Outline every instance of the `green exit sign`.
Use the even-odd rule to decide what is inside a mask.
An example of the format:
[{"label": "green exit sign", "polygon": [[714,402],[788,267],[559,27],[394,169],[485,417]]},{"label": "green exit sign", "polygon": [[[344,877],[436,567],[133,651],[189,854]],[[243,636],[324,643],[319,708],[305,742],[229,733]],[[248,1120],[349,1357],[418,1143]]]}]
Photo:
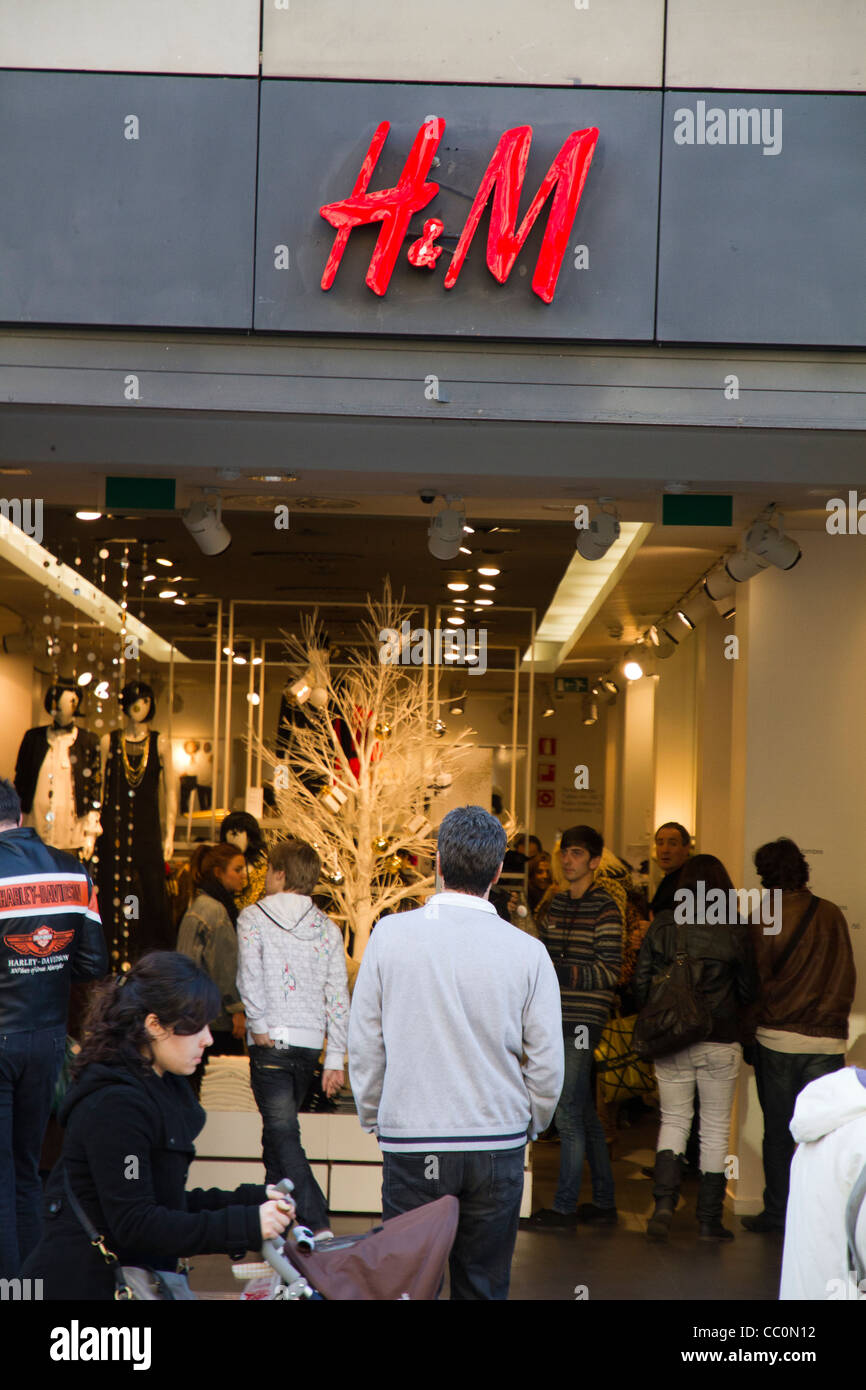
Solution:
[{"label": "green exit sign", "polygon": [[662,524],[673,526],[719,526],[728,527],[732,525],[733,500],[732,495],[712,495],[666,494],[663,498],[663,509]]},{"label": "green exit sign", "polygon": [[105,511],[131,510],[136,511],[171,511],[175,509],[175,495],[176,481],[172,478],[105,477]]},{"label": "green exit sign", "polygon": [[556,694],[583,693],[587,693],[589,689],[589,682],[587,677],[556,677],[554,682]]}]

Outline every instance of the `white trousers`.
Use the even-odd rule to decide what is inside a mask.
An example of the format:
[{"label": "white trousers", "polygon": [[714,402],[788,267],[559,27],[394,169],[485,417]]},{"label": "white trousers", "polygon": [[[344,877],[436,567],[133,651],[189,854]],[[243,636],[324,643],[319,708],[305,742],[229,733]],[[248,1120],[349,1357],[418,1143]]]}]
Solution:
[{"label": "white trousers", "polygon": [[671,1150],[676,1154],[684,1154],[693,1119],[695,1085],[700,1098],[700,1164],[702,1172],[725,1172],[728,1153],[732,1104],[742,1057],[742,1046],[738,1043],[701,1042],[667,1057],[656,1060],[654,1065],[659,1091],[662,1118],[658,1141],[658,1151]]}]

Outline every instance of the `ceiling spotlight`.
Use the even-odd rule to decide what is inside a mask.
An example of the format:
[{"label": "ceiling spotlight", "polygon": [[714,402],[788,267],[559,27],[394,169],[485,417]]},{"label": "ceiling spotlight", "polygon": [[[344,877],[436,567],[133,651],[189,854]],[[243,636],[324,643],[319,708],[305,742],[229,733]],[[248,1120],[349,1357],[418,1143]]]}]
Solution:
[{"label": "ceiling spotlight", "polygon": [[596,723],[598,718],[598,708],[596,703],[591,695],[585,694],[582,700],[582,721],[585,726],[590,726]]},{"label": "ceiling spotlight", "polygon": [[247,665],[247,659],[240,655],[235,655],[233,658],[233,663],[239,665]]},{"label": "ceiling spotlight", "polygon": [[[446,498],[446,505],[431,519],[428,530],[428,549],[435,558],[445,560],[454,560],[459,553],[465,520],[462,498]],[[449,505],[452,501],[460,505],[453,507]]]},{"label": "ceiling spotlight", "polygon": [[159,592],[159,597],[162,599],[173,599],[177,597],[177,590],[166,589]]},{"label": "ceiling spotlight", "polygon": [[149,583],[155,581],[157,576],[151,573],[150,574],[144,575],[142,581],[144,583]]},{"label": "ceiling spotlight", "polygon": [[800,546],[791,537],[784,535],[784,521],[781,513],[776,512],[777,525],[773,526],[770,521],[758,521],[746,532],[745,541],[746,549],[765,563],[786,571],[792,569],[803,555]]},{"label": "ceiling spotlight", "polygon": [[643,666],[637,657],[637,653],[628,653],[620,665],[619,669],[628,681],[632,682],[643,677],[644,673]]},{"label": "ceiling spotlight", "polygon": [[472,551],[468,548],[464,546],[459,546],[459,553],[467,555],[471,555]]},{"label": "ceiling spotlight", "polygon": [[109,681],[103,680],[97,684],[94,690],[94,696],[99,701],[105,701],[109,699],[110,691]]},{"label": "ceiling spotlight", "polygon": [[221,497],[217,489],[204,489],[204,496],[192,504],[182,515],[183,523],[192,536],[199,548],[205,555],[212,556],[221,554],[226,551],[231,544],[232,536],[221,520]]},{"label": "ceiling spotlight", "polygon": [[234,650],[228,646],[224,646],[222,650],[223,654],[230,657],[234,656]]},{"label": "ceiling spotlight", "polygon": [[434,737],[438,739],[443,737],[447,731],[447,727],[443,719],[437,718],[433,725],[432,732]]},{"label": "ceiling spotlight", "polygon": [[246,697],[248,702],[255,707],[260,704],[260,697],[258,693],[253,692],[249,692]]},{"label": "ceiling spotlight", "polygon": [[589,561],[595,561],[603,557],[620,535],[620,525],[616,512],[600,510],[587,527],[577,531],[576,548],[581,557]]},{"label": "ceiling spotlight", "polygon": [[463,592],[469,588],[469,583],[462,581],[452,581],[447,584],[448,589],[453,592]]},{"label": "ceiling spotlight", "polygon": [[258,666],[263,663],[263,657],[256,657],[252,659],[251,665]]},{"label": "ceiling spotlight", "polygon": [[602,676],[600,683],[603,689],[612,695],[616,695],[619,691],[620,687],[613,679],[610,675]]},{"label": "ceiling spotlight", "polygon": [[248,475],[247,481],[259,483],[292,483],[298,480],[297,475],[292,473],[262,473]]},{"label": "ceiling spotlight", "polygon": [[98,511],[82,510],[77,510],[75,514],[76,519],[87,522],[92,522],[101,519],[102,513]]},{"label": "ceiling spotlight", "polygon": [[483,591],[496,592],[496,586],[490,583],[479,583],[478,587]]},{"label": "ceiling spotlight", "polygon": [[477,569],[478,574],[488,577],[494,577],[500,575],[500,569],[493,566],[482,566]]},{"label": "ceiling spotlight", "polygon": [[173,567],[173,561],[169,559],[163,558],[157,558],[156,563],[164,567]]},{"label": "ceiling spotlight", "polygon": [[463,534],[474,534],[475,532],[473,527],[464,523],[463,528]]},{"label": "ceiling spotlight", "polygon": [[186,606],[186,600],[180,597],[175,597],[174,601],[175,605],[182,606]]},{"label": "ceiling spotlight", "polygon": [[478,599],[475,607],[477,608],[489,606],[492,606],[494,601],[490,599]]},{"label": "ceiling spotlight", "polygon": [[108,548],[103,547],[98,550],[98,555],[100,559],[107,560],[110,555]]},{"label": "ceiling spotlight", "polygon": [[464,705],[462,699],[458,698],[451,706],[450,713],[456,716],[462,716],[464,713]]},{"label": "ceiling spotlight", "polygon": [[88,671],[84,671],[77,677],[77,684],[81,687],[86,687],[92,682],[92,672]]},{"label": "ceiling spotlight", "polygon": [[708,615],[711,607],[711,601],[703,588],[682,603],[676,610],[677,616],[689,631],[693,631],[699,622]]},{"label": "ceiling spotlight", "polygon": [[447,622],[454,626],[465,625],[465,617],[461,613],[447,616]]}]

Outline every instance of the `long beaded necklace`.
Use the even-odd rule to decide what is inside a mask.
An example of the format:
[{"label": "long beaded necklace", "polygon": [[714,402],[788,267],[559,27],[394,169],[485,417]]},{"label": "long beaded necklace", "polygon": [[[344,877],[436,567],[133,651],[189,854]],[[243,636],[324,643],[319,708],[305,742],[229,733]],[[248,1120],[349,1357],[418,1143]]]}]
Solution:
[{"label": "long beaded necklace", "polygon": [[147,768],[150,748],[150,737],[149,733],[143,741],[133,741],[137,742],[143,742],[143,752],[141,760],[135,768],[131,764],[127,750],[127,741],[121,734],[120,741],[121,758],[127,785],[135,789],[141,785]]}]

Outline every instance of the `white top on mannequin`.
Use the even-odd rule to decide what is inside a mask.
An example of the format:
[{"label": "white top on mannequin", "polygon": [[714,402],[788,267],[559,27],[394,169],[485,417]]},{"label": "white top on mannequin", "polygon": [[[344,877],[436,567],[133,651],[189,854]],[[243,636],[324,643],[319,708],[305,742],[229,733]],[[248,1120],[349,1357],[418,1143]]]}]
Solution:
[{"label": "white top on mannequin", "polygon": [[85,859],[90,859],[101,828],[98,812],[92,809],[85,817],[77,817],[70,751],[80,732],[74,722],[80,703],[78,692],[65,690],[60,693],[54,708],[54,722],[47,730],[47,750],[39,771],[31,811],[22,817],[22,824],[35,829],[44,843],[51,847],[70,852],[80,852]]},{"label": "white top on mannequin", "polygon": [[[174,850],[174,839],[177,811],[177,783],[170,754],[169,742],[165,735],[159,733],[157,744],[163,775],[163,804],[165,832],[162,852],[167,863],[171,860]],[[149,719],[151,704],[150,698],[141,697],[130,705],[120,736],[129,743],[143,743],[149,736],[151,731]],[[103,768],[107,776],[110,735],[104,735],[101,741]]]},{"label": "white top on mannequin", "polygon": [[31,811],[23,819],[23,823],[35,829],[45,844],[64,851],[81,852],[85,859],[91,858],[97,837],[101,830],[98,812],[92,809],[85,817],[78,817],[76,811],[73,776],[70,754],[79,732],[75,725],[65,727],[52,726],[47,731],[48,748],[39,771]]}]

